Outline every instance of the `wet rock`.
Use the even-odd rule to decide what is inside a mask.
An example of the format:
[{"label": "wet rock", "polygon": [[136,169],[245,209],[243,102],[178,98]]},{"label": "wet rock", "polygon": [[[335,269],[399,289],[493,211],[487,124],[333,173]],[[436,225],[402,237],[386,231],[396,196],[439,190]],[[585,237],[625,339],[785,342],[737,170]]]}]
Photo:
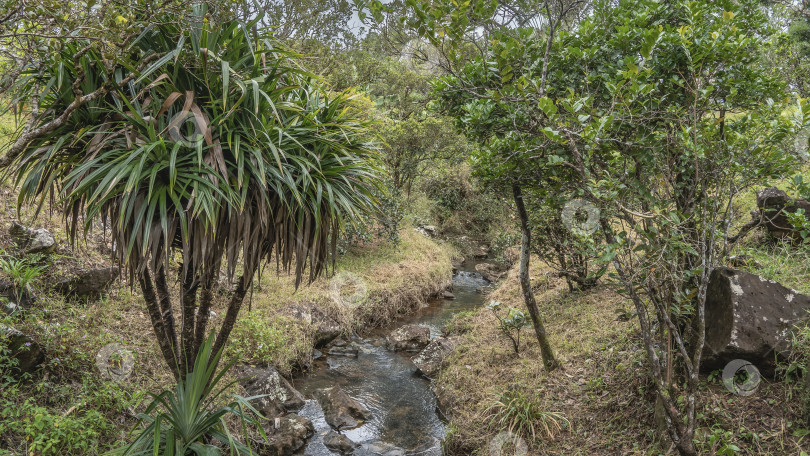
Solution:
[{"label": "wet rock", "polygon": [[791,335],[794,326],[810,317],[810,297],[800,294],[777,283],[747,272],[726,268],[717,268],[712,272],[707,290],[706,309],[706,341],[703,353],[702,368],[706,371],[721,369],[731,360],[739,358],[753,363],[766,375],[773,374],[776,355],[784,354],[790,349]]},{"label": "wet rock", "polygon": [[11,359],[16,361],[16,366],[11,371],[12,376],[19,378],[24,374],[31,373],[45,361],[45,353],[42,347],[35,341],[25,334],[11,327],[0,324],[0,344],[4,345],[7,349]]},{"label": "wet rock", "polygon": [[355,456],[405,456],[406,452],[400,448],[383,442],[375,442],[373,443],[366,443],[361,445],[354,453]]},{"label": "wet rock", "polygon": [[453,409],[455,405],[456,399],[454,394],[444,386],[439,386],[435,383],[431,383],[431,388],[436,398],[436,403],[439,414],[445,419],[450,421]]},{"label": "wet rock", "polygon": [[347,437],[334,431],[330,430],[323,438],[323,444],[331,451],[343,455],[351,455],[358,446],[357,444]]},{"label": "wet rock", "polygon": [[310,420],[295,414],[291,414],[276,418],[271,420],[264,426],[268,441],[261,439],[254,441],[257,454],[261,456],[287,456],[291,455],[305,445],[307,440],[314,434],[314,426]]},{"label": "wet rock", "polygon": [[458,344],[458,337],[438,337],[434,339],[412,360],[416,367],[418,372],[429,378],[434,378],[440,371],[443,366],[446,357],[452,353]]},{"label": "wet rock", "polygon": [[332,345],[329,349],[328,354],[334,356],[354,357],[354,358],[358,357],[359,352],[359,348],[353,343],[349,343],[342,339],[337,339]]},{"label": "wet rock", "polygon": [[119,276],[119,267],[105,267],[103,268],[94,268],[80,271],[73,276],[58,282],[55,287],[61,294],[72,296],[92,298],[97,298],[106,292],[109,287]]},{"label": "wet rock", "polygon": [[303,395],[299,392],[273,367],[266,367],[262,368],[249,366],[240,369],[239,377],[249,377],[239,383],[245,388],[247,397],[262,396],[251,401],[251,403],[262,415],[271,420],[279,415],[300,410],[304,405],[305,401]]},{"label": "wet rock", "polygon": [[463,267],[466,261],[464,258],[455,258],[451,261],[453,272],[454,273],[455,273]]},{"label": "wet rock", "polygon": [[444,299],[453,300],[455,299],[455,295],[451,292],[446,290],[443,292],[442,293],[442,298]]},{"label": "wet rock", "polygon": [[372,417],[370,411],[357,401],[349,396],[345,391],[338,387],[331,387],[324,389],[318,390],[313,394],[323,409],[326,422],[333,428],[337,430],[343,430],[355,428]]},{"label": "wet rock", "polygon": [[333,318],[329,316],[314,303],[302,303],[287,307],[283,313],[292,318],[312,326],[314,330],[313,339],[316,348],[322,348],[341,335],[343,331],[339,323]]},{"label": "wet rock", "polygon": [[775,187],[771,187],[760,191],[757,196],[757,206],[764,217],[764,225],[767,232],[778,239],[800,240],[801,237],[798,231],[793,228],[784,212],[794,212],[798,209],[804,209],[805,214],[810,214],[810,202],[802,198],[794,199],[790,198],[785,192]]},{"label": "wet rock", "polygon": [[425,326],[412,324],[400,327],[386,337],[386,347],[391,350],[398,351],[418,351],[427,346],[430,340],[430,329]]},{"label": "wet rock", "polygon": [[428,456],[443,456],[442,443],[438,438],[434,437],[428,437],[427,440],[416,447],[409,450],[407,454],[413,455]]},{"label": "wet rock", "polygon": [[475,270],[486,280],[492,283],[497,281],[501,279],[504,275],[504,271],[497,266],[493,264],[489,263],[481,263],[476,265]]},{"label": "wet rock", "polygon": [[41,253],[45,254],[53,252],[56,247],[56,243],[52,234],[47,230],[43,228],[33,229],[25,226],[13,220],[9,233],[16,238],[20,246],[25,254],[37,253]]}]

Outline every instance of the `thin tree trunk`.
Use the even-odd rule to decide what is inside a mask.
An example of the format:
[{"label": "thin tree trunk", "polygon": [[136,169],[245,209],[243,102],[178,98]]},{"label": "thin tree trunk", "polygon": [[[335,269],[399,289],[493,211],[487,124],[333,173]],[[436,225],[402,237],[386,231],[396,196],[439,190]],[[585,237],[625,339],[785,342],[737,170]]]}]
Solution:
[{"label": "thin tree trunk", "polygon": [[232,295],[222,324],[213,347],[212,353],[216,353],[223,348],[234,326],[236,319],[253,278],[253,271],[245,271],[239,280],[237,286]]},{"label": "thin tree trunk", "polygon": [[176,380],[180,379],[177,359],[167,336],[167,332],[162,318],[158,301],[149,271],[147,269],[139,275],[139,282],[144,295],[148,312],[150,316],[155,334],[160,348],[166,362]]},{"label": "thin tree trunk", "polygon": [[181,356],[180,360],[181,364],[180,371],[183,377],[194,364],[195,322],[196,299],[198,283],[190,265],[187,270],[183,281],[181,301],[182,305]]},{"label": "thin tree trunk", "polygon": [[173,359],[179,359],[180,354],[178,348],[179,347],[175,325],[175,321],[172,308],[171,299],[166,273],[165,267],[159,266],[158,270],[155,274],[155,286],[159,300],[161,316],[164,326],[167,338],[170,342],[173,354]]},{"label": "thin tree trunk", "polygon": [[210,316],[210,310],[213,299],[213,290],[217,280],[221,263],[221,257],[218,257],[214,265],[209,266],[204,273],[198,313],[195,330],[195,335],[192,359],[196,359],[196,356],[200,349],[205,338],[206,330]]},{"label": "thin tree trunk", "polygon": [[533,323],[535,334],[541,349],[541,355],[545,366],[549,371],[557,368],[559,364],[554,355],[546,334],[546,332],[531,286],[529,274],[530,244],[531,241],[528,217],[523,200],[522,192],[519,185],[515,184],[512,186],[515,203],[520,217],[522,236],[519,276],[525,303],[527,307]]}]

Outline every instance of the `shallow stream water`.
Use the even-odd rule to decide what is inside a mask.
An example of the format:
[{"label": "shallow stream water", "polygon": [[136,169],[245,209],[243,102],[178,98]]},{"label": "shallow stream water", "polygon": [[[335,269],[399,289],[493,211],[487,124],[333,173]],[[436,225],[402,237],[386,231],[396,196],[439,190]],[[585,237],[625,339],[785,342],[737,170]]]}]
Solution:
[{"label": "shallow stream water", "polygon": [[311,370],[294,381],[295,387],[308,398],[304,409],[298,413],[312,420],[316,433],[298,454],[316,456],[336,454],[324,447],[322,438],[330,430],[318,402],[310,398],[316,390],[338,385],[372,412],[372,418],[361,426],[342,433],[358,444],[382,442],[403,449],[407,455],[441,455],[441,442],[445,434],[445,426],[439,416],[435,396],[431,390],[429,381],[416,373],[416,368],[410,360],[416,354],[388,351],[384,345],[385,336],[400,326],[407,324],[420,324],[430,328],[432,338],[439,337],[443,326],[457,313],[483,306],[484,296],[477,290],[489,284],[474,270],[475,262],[468,261],[453,277],[454,300],[436,299],[415,313],[400,319],[391,326],[353,340],[360,350],[357,358],[324,355],[314,361]]}]

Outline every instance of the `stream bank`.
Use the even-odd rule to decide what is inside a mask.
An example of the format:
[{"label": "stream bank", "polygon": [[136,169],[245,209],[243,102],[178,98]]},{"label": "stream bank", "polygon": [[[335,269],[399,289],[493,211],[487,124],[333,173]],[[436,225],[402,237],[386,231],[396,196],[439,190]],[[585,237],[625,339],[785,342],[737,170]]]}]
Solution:
[{"label": "stream bank", "polygon": [[394,325],[376,329],[361,337],[353,337],[346,341],[337,342],[339,346],[356,348],[356,356],[352,350],[333,350],[331,346],[324,348],[323,355],[314,360],[309,371],[294,378],[293,383],[306,399],[305,404],[298,414],[312,421],[315,435],[296,454],[316,456],[337,454],[324,443],[334,438],[320,403],[313,398],[322,390],[337,386],[370,412],[370,418],[354,428],[341,431],[356,448],[353,454],[360,455],[366,454],[407,455],[415,454],[440,455],[445,432],[445,424],[440,417],[436,400],[429,380],[418,373],[412,359],[418,352],[393,351],[386,348],[386,336],[397,328],[409,325],[428,327],[431,340],[442,336],[442,327],[458,313],[479,308],[485,303],[480,289],[490,284],[474,269],[478,262],[468,261],[453,277],[453,299],[434,299],[413,313],[397,319]]}]

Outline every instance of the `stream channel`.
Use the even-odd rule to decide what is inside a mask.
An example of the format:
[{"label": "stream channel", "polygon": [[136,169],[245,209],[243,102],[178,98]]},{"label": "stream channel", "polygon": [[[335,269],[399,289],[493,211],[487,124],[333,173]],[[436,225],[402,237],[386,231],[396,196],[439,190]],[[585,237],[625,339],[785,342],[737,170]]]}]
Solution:
[{"label": "stream channel", "polygon": [[[441,444],[445,434],[445,425],[439,415],[435,396],[430,387],[430,381],[416,373],[416,368],[410,360],[417,353],[395,352],[385,349],[385,336],[402,325],[415,324],[428,326],[432,338],[440,336],[443,327],[456,313],[481,307],[486,299],[478,290],[489,285],[474,268],[477,262],[468,260],[453,277],[453,293],[456,299],[435,299],[416,312],[399,319],[392,325],[351,340],[359,349],[358,358],[323,355],[313,362],[311,370],[295,379],[295,386],[306,398],[312,398],[315,390],[338,386],[372,412],[372,418],[355,429],[343,431],[344,435],[363,447],[355,454],[386,454],[384,451],[369,451],[389,445],[404,450],[387,454],[426,455],[442,455]],[[311,420],[315,428],[315,434],[297,454],[318,456],[335,454],[322,443],[323,436],[330,430],[320,406],[316,400],[308,399],[299,414]]]}]

